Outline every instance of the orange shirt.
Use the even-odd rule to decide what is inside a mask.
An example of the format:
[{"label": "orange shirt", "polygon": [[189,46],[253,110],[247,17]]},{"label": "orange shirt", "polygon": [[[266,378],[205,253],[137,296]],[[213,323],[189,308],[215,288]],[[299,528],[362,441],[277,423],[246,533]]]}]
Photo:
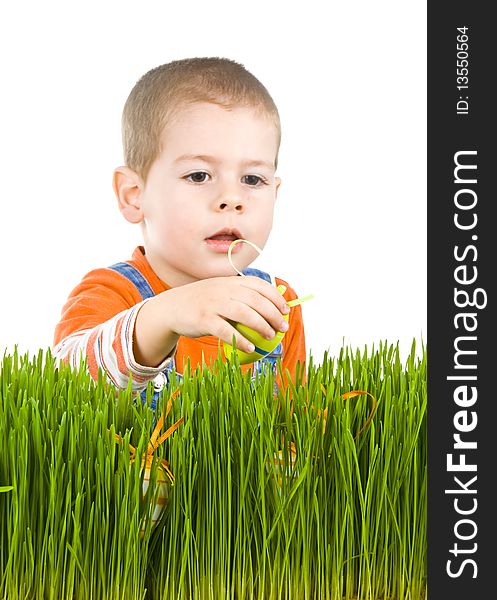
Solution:
[{"label": "orange shirt", "polygon": [[[161,371],[170,359],[166,360],[156,368],[140,366],[134,359],[132,348],[133,327],[137,312],[142,303],[142,298],[137,288],[124,276],[111,269],[100,268],[89,272],[71,293],[62,310],[61,320],[56,327],[54,336],[55,356],[76,366],[83,355],[88,361],[90,372],[95,379],[102,368],[117,387],[126,387],[131,374],[135,389],[140,390]],[[177,372],[181,374],[188,359],[193,370],[204,361],[209,366],[218,356],[220,340],[212,335],[194,339],[185,337],[179,338],[174,359]],[[307,360],[301,306],[292,307],[289,317],[289,328],[282,341],[283,351],[282,362],[283,372],[288,369],[293,378],[298,362],[303,363]],[[141,246],[136,248],[128,262],[140,271],[156,295],[171,288],[157,277],[145,257],[144,250]],[[283,280],[276,278],[276,283],[287,286],[284,296],[288,302],[297,297],[295,291]],[[244,365],[242,370],[250,369],[253,365]]]}]

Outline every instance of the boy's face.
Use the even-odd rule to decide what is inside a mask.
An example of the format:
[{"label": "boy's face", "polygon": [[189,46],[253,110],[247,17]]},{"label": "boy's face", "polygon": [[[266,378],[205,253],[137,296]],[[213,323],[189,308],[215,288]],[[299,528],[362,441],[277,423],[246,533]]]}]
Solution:
[{"label": "boy's face", "polygon": [[[228,247],[234,239],[243,238],[255,243],[260,248],[264,247],[272,227],[274,207],[280,180],[276,178],[274,164],[277,151],[278,138],[276,128],[269,118],[258,114],[251,108],[239,107],[228,110],[213,104],[197,103],[180,111],[166,127],[162,136],[162,152],[151,166],[146,183],[142,187],[139,197],[146,254],[151,265],[160,278],[173,287],[209,277],[235,275],[227,256]],[[238,244],[233,251],[233,260],[238,269],[245,267],[255,258],[255,251],[246,244]]]}]

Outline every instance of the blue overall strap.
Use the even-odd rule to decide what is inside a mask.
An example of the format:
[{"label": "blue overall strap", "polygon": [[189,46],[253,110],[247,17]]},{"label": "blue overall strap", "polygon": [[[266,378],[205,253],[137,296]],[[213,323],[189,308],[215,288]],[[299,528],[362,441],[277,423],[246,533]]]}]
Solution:
[{"label": "blue overall strap", "polygon": [[120,262],[108,267],[111,269],[119,273],[128,279],[132,283],[133,283],[140,293],[142,297],[142,301],[155,295],[150,285],[140,271],[132,265],[126,262]]},{"label": "blue overall strap", "polygon": [[267,273],[258,269],[252,268],[247,268],[242,271],[244,275],[249,276],[255,276],[265,280],[266,281],[270,283],[272,283],[271,276]]},{"label": "blue overall strap", "polygon": [[[134,266],[126,262],[119,262],[107,268],[117,272],[128,279],[137,289],[141,295],[142,300],[156,296],[152,288],[141,272]],[[152,398],[151,407],[155,409],[162,389],[169,380],[169,373],[175,369],[174,359],[168,368],[154,380],[154,393]],[[146,389],[140,393],[143,402],[146,402]]]}]

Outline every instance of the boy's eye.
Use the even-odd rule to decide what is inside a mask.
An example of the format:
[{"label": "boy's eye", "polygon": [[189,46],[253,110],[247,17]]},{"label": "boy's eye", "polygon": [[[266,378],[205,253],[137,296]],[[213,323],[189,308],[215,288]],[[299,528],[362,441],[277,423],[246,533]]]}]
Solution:
[{"label": "boy's eye", "polygon": [[[199,171],[191,173],[185,177],[186,180],[196,184],[204,183],[211,177],[207,172]],[[242,181],[246,184],[252,187],[257,187],[263,185],[267,183],[262,177],[255,175],[246,175],[242,177]]]},{"label": "boy's eye", "polygon": [[194,183],[204,183],[207,179],[209,177],[208,173],[204,172],[194,172],[185,177],[187,178],[186,179]]},{"label": "boy's eye", "polygon": [[252,186],[256,186],[260,184],[264,184],[266,183],[261,177],[254,175],[247,175],[242,178],[247,185]]}]

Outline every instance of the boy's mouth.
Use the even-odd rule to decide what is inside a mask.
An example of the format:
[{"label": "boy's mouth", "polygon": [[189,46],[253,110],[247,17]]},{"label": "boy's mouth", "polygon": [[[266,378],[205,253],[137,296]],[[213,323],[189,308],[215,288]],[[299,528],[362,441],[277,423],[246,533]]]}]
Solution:
[{"label": "boy's mouth", "polygon": [[[219,231],[205,239],[208,247],[216,252],[227,253],[230,245],[234,240],[243,238],[239,230],[226,228]],[[239,244],[234,246],[232,252],[234,253],[240,249],[241,244]]]}]

